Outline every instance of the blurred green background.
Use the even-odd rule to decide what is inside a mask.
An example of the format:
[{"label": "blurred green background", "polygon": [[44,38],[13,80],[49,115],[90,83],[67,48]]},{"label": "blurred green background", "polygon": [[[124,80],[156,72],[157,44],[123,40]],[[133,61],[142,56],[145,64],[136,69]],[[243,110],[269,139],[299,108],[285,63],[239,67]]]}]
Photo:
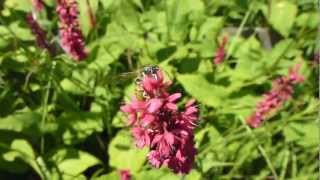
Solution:
[{"label": "blurred green background", "polygon": [[[130,169],[133,179],[142,180],[168,180],[255,179],[318,179],[318,154],[319,134],[316,120],[319,108],[317,80],[317,63],[313,57],[317,47],[316,42],[319,19],[316,8],[316,2],[311,0],[112,0],[78,0],[80,25],[84,34],[89,57],[79,64],[61,51],[56,57],[50,57],[46,51],[38,48],[25,20],[26,13],[33,9],[29,0],[1,0],[0,6],[0,179],[77,179],[110,180],[119,179],[119,169]],[[157,64],[174,83],[169,92],[182,92],[184,100],[194,96],[200,104],[200,121],[195,133],[196,143],[198,151],[193,171],[185,176],[175,175],[166,168],[154,169],[146,161],[147,150],[141,150],[136,148],[126,125],[126,117],[119,111],[119,107],[133,95],[134,77],[125,76],[121,73],[136,72],[146,64]],[[301,72],[306,80],[295,87],[294,97],[290,100],[259,128],[250,131],[242,121],[255,110],[256,104],[271,87],[272,80],[287,73],[288,68],[298,63],[302,65]],[[45,11],[38,14],[37,20],[47,32],[51,42],[58,46],[59,42],[57,19],[54,0],[45,0]],[[225,48],[226,54],[224,62],[218,66],[213,63],[214,56],[224,35],[229,38]],[[92,11],[96,18],[96,25],[92,24],[88,14],[88,1]]]}]

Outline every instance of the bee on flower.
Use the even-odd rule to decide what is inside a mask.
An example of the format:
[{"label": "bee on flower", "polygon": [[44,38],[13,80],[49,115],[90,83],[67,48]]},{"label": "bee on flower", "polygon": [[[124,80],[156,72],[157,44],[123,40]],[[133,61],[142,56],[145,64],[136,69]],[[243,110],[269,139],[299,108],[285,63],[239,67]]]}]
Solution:
[{"label": "bee on flower", "polygon": [[134,96],[131,101],[121,107],[122,111],[128,114],[128,123],[131,127],[131,131],[137,147],[140,148],[147,147],[151,150],[148,155],[148,160],[151,165],[157,168],[159,168],[164,165],[170,168],[176,173],[180,173],[187,174],[192,168],[196,152],[194,145],[194,139],[193,130],[199,118],[198,115],[198,109],[193,99],[185,104],[184,110],[178,110],[177,102],[183,94],[179,93],[170,94],[167,89],[173,84],[169,81],[164,81],[164,77],[160,68],[154,66],[153,68],[149,67],[145,68],[143,73],[138,77],[138,81],[137,85],[143,96],[141,97]]}]

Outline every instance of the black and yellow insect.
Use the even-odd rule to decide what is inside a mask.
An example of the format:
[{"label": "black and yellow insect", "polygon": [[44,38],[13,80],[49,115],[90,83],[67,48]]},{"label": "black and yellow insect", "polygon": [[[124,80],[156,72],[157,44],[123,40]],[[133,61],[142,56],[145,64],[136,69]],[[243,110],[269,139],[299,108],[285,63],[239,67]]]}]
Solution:
[{"label": "black and yellow insect", "polygon": [[159,67],[155,65],[144,66],[143,68],[136,79],[135,80],[136,87],[135,88],[135,94],[138,100],[141,100],[149,98],[145,91],[144,90],[142,86],[142,81],[145,76],[150,76],[156,79],[158,78],[157,75],[158,70],[159,72]]}]

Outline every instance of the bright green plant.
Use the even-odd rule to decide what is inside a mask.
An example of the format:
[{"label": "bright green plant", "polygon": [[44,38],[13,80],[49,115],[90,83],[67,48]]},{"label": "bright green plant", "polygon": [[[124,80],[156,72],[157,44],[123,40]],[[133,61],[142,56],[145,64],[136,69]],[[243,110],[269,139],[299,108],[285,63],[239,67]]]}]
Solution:
[{"label": "bright green plant", "polygon": [[[58,26],[54,0],[45,0],[45,11],[39,13],[37,19],[40,25],[47,31],[50,42],[56,45],[58,52],[56,56],[50,56],[47,51],[36,46],[35,39],[28,26],[25,19],[26,14],[32,10],[29,0],[3,0],[0,5],[0,179],[119,179],[119,169],[129,169],[134,179],[164,179],[268,179],[318,179],[318,116],[319,102],[317,98],[317,69],[312,60],[317,47],[316,42],[317,28],[319,17],[312,1],[302,0],[230,0],[226,1],[206,0],[89,0],[90,8],[96,19],[96,23],[93,27],[88,14],[88,3],[84,0],[78,1],[80,26],[85,38],[88,57],[81,62],[76,62],[59,48]],[[198,150],[193,170],[186,176],[172,174],[167,168],[156,169],[146,163],[146,151],[137,149],[134,144],[127,127],[127,119],[118,108],[133,95],[134,80],[120,74],[139,70],[142,66],[149,64],[157,64],[173,82],[172,92],[182,92],[185,101],[193,96],[199,103],[200,119],[195,133],[196,145]],[[306,78],[304,82],[294,87],[294,96],[258,128],[252,129],[246,125],[245,120],[255,109],[256,104],[264,93],[270,90],[272,81],[280,76],[287,75],[288,69],[296,64],[301,64],[301,74]],[[222,64],[214,65],[213,60],[221,38],[226,35],[229,40],[225,47],[226,55]]]}]

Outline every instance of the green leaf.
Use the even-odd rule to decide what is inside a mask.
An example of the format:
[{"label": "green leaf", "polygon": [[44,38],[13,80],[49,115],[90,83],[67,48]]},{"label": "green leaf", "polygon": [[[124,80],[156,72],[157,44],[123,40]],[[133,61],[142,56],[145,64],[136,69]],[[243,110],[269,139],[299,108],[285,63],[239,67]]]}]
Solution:
[{"label": "green leaf", "polygon": [[289,1],[280,1],[272,0],[271,7],[270,18],[268,19],[270,23],[273,27],[275,29],[282,35],[286,37],[288,36],[293,25],[296,17],[297,12],[297,8],[295,4],[294,4]]},{"label": "green leaf", "polygon": [[62,116],[58,119],[58,123],[60,124],[59,129],[65,144],[71,144],[78,143],[82,141],[93,133],[96,132],[102,132],[103,130],[103,126],[102,117],[99,113],[83,112],[78,112],[74,113],[68,113]]},{"label": "green leaf", "polygon": [[198,157],[200,162],[202,171],[206,172],[212,168],[218,166],[222,166],[225,164],[224,161],[226,159],[227,149],[226,145],[225,140],[221,135],[219,131],[212,125],[210,125],[201,130],[196,134],[195,139],[196,137],[196,142],[199,142],[199,149],[200,149]]},{"label": "green leaf", "polygon": [[7,0],[4,2],[4,6],[10,8],[15,9],[13,10],[18,10],[26,12],[30,12],[32,8],[31,4],[29,0]]},{"label": "green leaf", "polygon": [[143,180],[145,179],[152,180],[179,180],[181,179],[181,175],[176,175],[171,172],[170,171],[170,170],[162,168],[163,169],[152,169],[148,171],[143,171],[136,174],[135,177],[138,180],[139,179]]},{"label": "green leaf", "polygon": [[295,142],[301,146],[306,147],[314,147],[318,145],[319,135],[319,130],[316,122],[314,121],[306,123],[298,122],[292,122],[287,125],[284,129],[284,134],[287,142]]},{"label": "green leaf", "polygon": [[61,173],[74,176],[79,175],[83,172],[90,167],[97,165],[101,163],[97,158],[90,154],[86,152],[74,149],[65,148],[57,150],[50,158],[50,162],[51,161],[58,166],[57,167]]},{"label": "green leaf", "polygon": [[112,45],[108,46],[108,39],[107,41],[105,37],[102,41],[98,41],[97,44],[102,42],[104,44],[97,46],[97,52],[96,56],[93,61],[89,64],[88,68],[97,69],[102,71],[106,74],[108,72],[110,64],[117,60],[118,56],[122,53],[123,49],[120,47],[116,45]]},{"label": "green leaf", "polygon": [[30,29],[26,27],[22,27],[22,24],[19,22],[17,21],[12,23],[8,26],[12,29],[10,30],[13,30],[16,37],[22,40],[28,41],[29,40],[34,40],[35,38],[32,34]]},{"label": "green leaf", "polygon": [[202,40],[206,40],[208,39],[212,41],[213,44],[219,32],[223,26],[224,25],[224,21],[222,17],[208,17],[203,24],[202,23],[199,29],[198,36],[197,40],[202,41]]},{"label": "green leaf", "polygon": [[182,0],[169,0],[167,1],[166,2],[166,14],[167,18],[166,19],[167,25],[166,25],[169,31],[170,39],[173,41],[177,42],[181,42],[187,37],[188,33],[188,26],[193,22],[189,20],[189,16],[194,15],[203,11],[204,9],[204,5],[202,1]]},{"label": "green leaf", "polygon": [[16,113],[11,115],[4,118],[0,118],[0,129],[5,130],[9,130],[17,132],[25,133],[32,136],[38,137],[40,134],[40,128],[41,116],[39,113],[33,112],[24,112],[22,113]]},{"label": "green leaf", "polygon": [[14,37],[12,35],[9,31],[5,26],[0,26],[0,49],[7,47],[10,43],[10,39]]},{"label": "green leaf", "polygon": [[[116,22],[123,27],[128,32],[134,32],[136,33],[141,32],[141,25],[139,21],[139,17],[140,15],[139,13],[134,7],[131,3],[129,3],[125,0],[120,0],[121,2],[121,8],[120,8],[115,12],[114,17],[115,22]],[[124,11],[121,9],[125,9],[125,11]]]},{"label": "green leaf", "polygon": [[261,45],[257,39],[253,36],[252,35],[249,39],[242,41],[240,41],[238,45],[235,47],[237,47],[235,53],[234,51],[234,56],[238,58],[237,65],[235,71],[231,71],[232,75],[231,78],[233,82],[238,83],[239,83],[239,80],[243,80],[242,81],[250,79],[259,75],[263,69],[263,61],[261,61],[261,58],[263,54],[263,52],[261,48]]},{"label": "green leaf", "polygon": [[274,66],[285,56],[292,46],[294,41],[291,39],[286,39],[277,43],[272,50],[270,54],[269,52],[264,59],[263,58],[265,64],[266,64],[268,68],[272,68]]},{"label": "green leaf", "polygon": [[298,16],[296,20],[296,22],[297,26],[310,28],[312,29],[316,29],[318,25],[318,23],[320,19],[318,15],[318,13],[314,12],[309,12],[307,13],[303,13]]},{"label": "green leaf", "polygon": [[186,174],[186,180],[201,180],[202,178],[200,173],[196,170],[192,170],[187,176]]},{"label": "green leaf", "polygon": [[65,91],[70,92],[76,94],[84,94],[89,91],[90,91],[90,88],[92,88],[95,75],[95,72],[91,69],[77,69],[72,72],[72,77],[66,78],[63,79],[60,83],[61,86]]},{"label": "green leaf", "polygon": [[93,180],[119,180],[120,176],[118,172],[114,171],[113,172],[103,175],[102,175],[98,177],[93,178]]},{"label": "green leaf", "polygon": [[[99,0],[81,0],[83,1],[78,1],[79,7],[79,20],[82,31],[85,35],[89,35],[88,34],[92,28],[96,28],[97,27],[92,27],[90,13],[89,13],[91,9],[91,11],[93,16],[96,17],[96,13],[98,6]],[[88,6],[87,2],[88,2],[90,6]]]},{"label": "green leaf", "polygon": [[5,160],[9,161],[13,161],[18,158],[25,162],[27,164],[31,166],[40,176],[41,177],[43,177],[43,174],[40,169],[38,165],[36,160],[36,156],[31,145],[30,146],[29,142],[23,139],[16,139],[12,141],[10,145],[5,145],[7,144],[0,143],[0,148],[3,148],[9,150],[2,155]]},{"label": "green leaf", "polygon": [[190,95],[194,97],[202,103],[211,106],[215,107],[219,106],[221,102],[228,94],[228,93],[224,87],[217,85],[210,84],[205,78],[204,76],[200,75],[178,75],[177,78],[184,88]]},{"label": "green leaf", "polygon": [[141,169],[146,159],[148,150],[146,148],[142,149],[139,149],[135,146],[132,138],[127,131],[120,131],[111,142],[109,146],[108,151],[110,159],[110,165],[118,169],[128,169],[133,172],[136,172]]}]

